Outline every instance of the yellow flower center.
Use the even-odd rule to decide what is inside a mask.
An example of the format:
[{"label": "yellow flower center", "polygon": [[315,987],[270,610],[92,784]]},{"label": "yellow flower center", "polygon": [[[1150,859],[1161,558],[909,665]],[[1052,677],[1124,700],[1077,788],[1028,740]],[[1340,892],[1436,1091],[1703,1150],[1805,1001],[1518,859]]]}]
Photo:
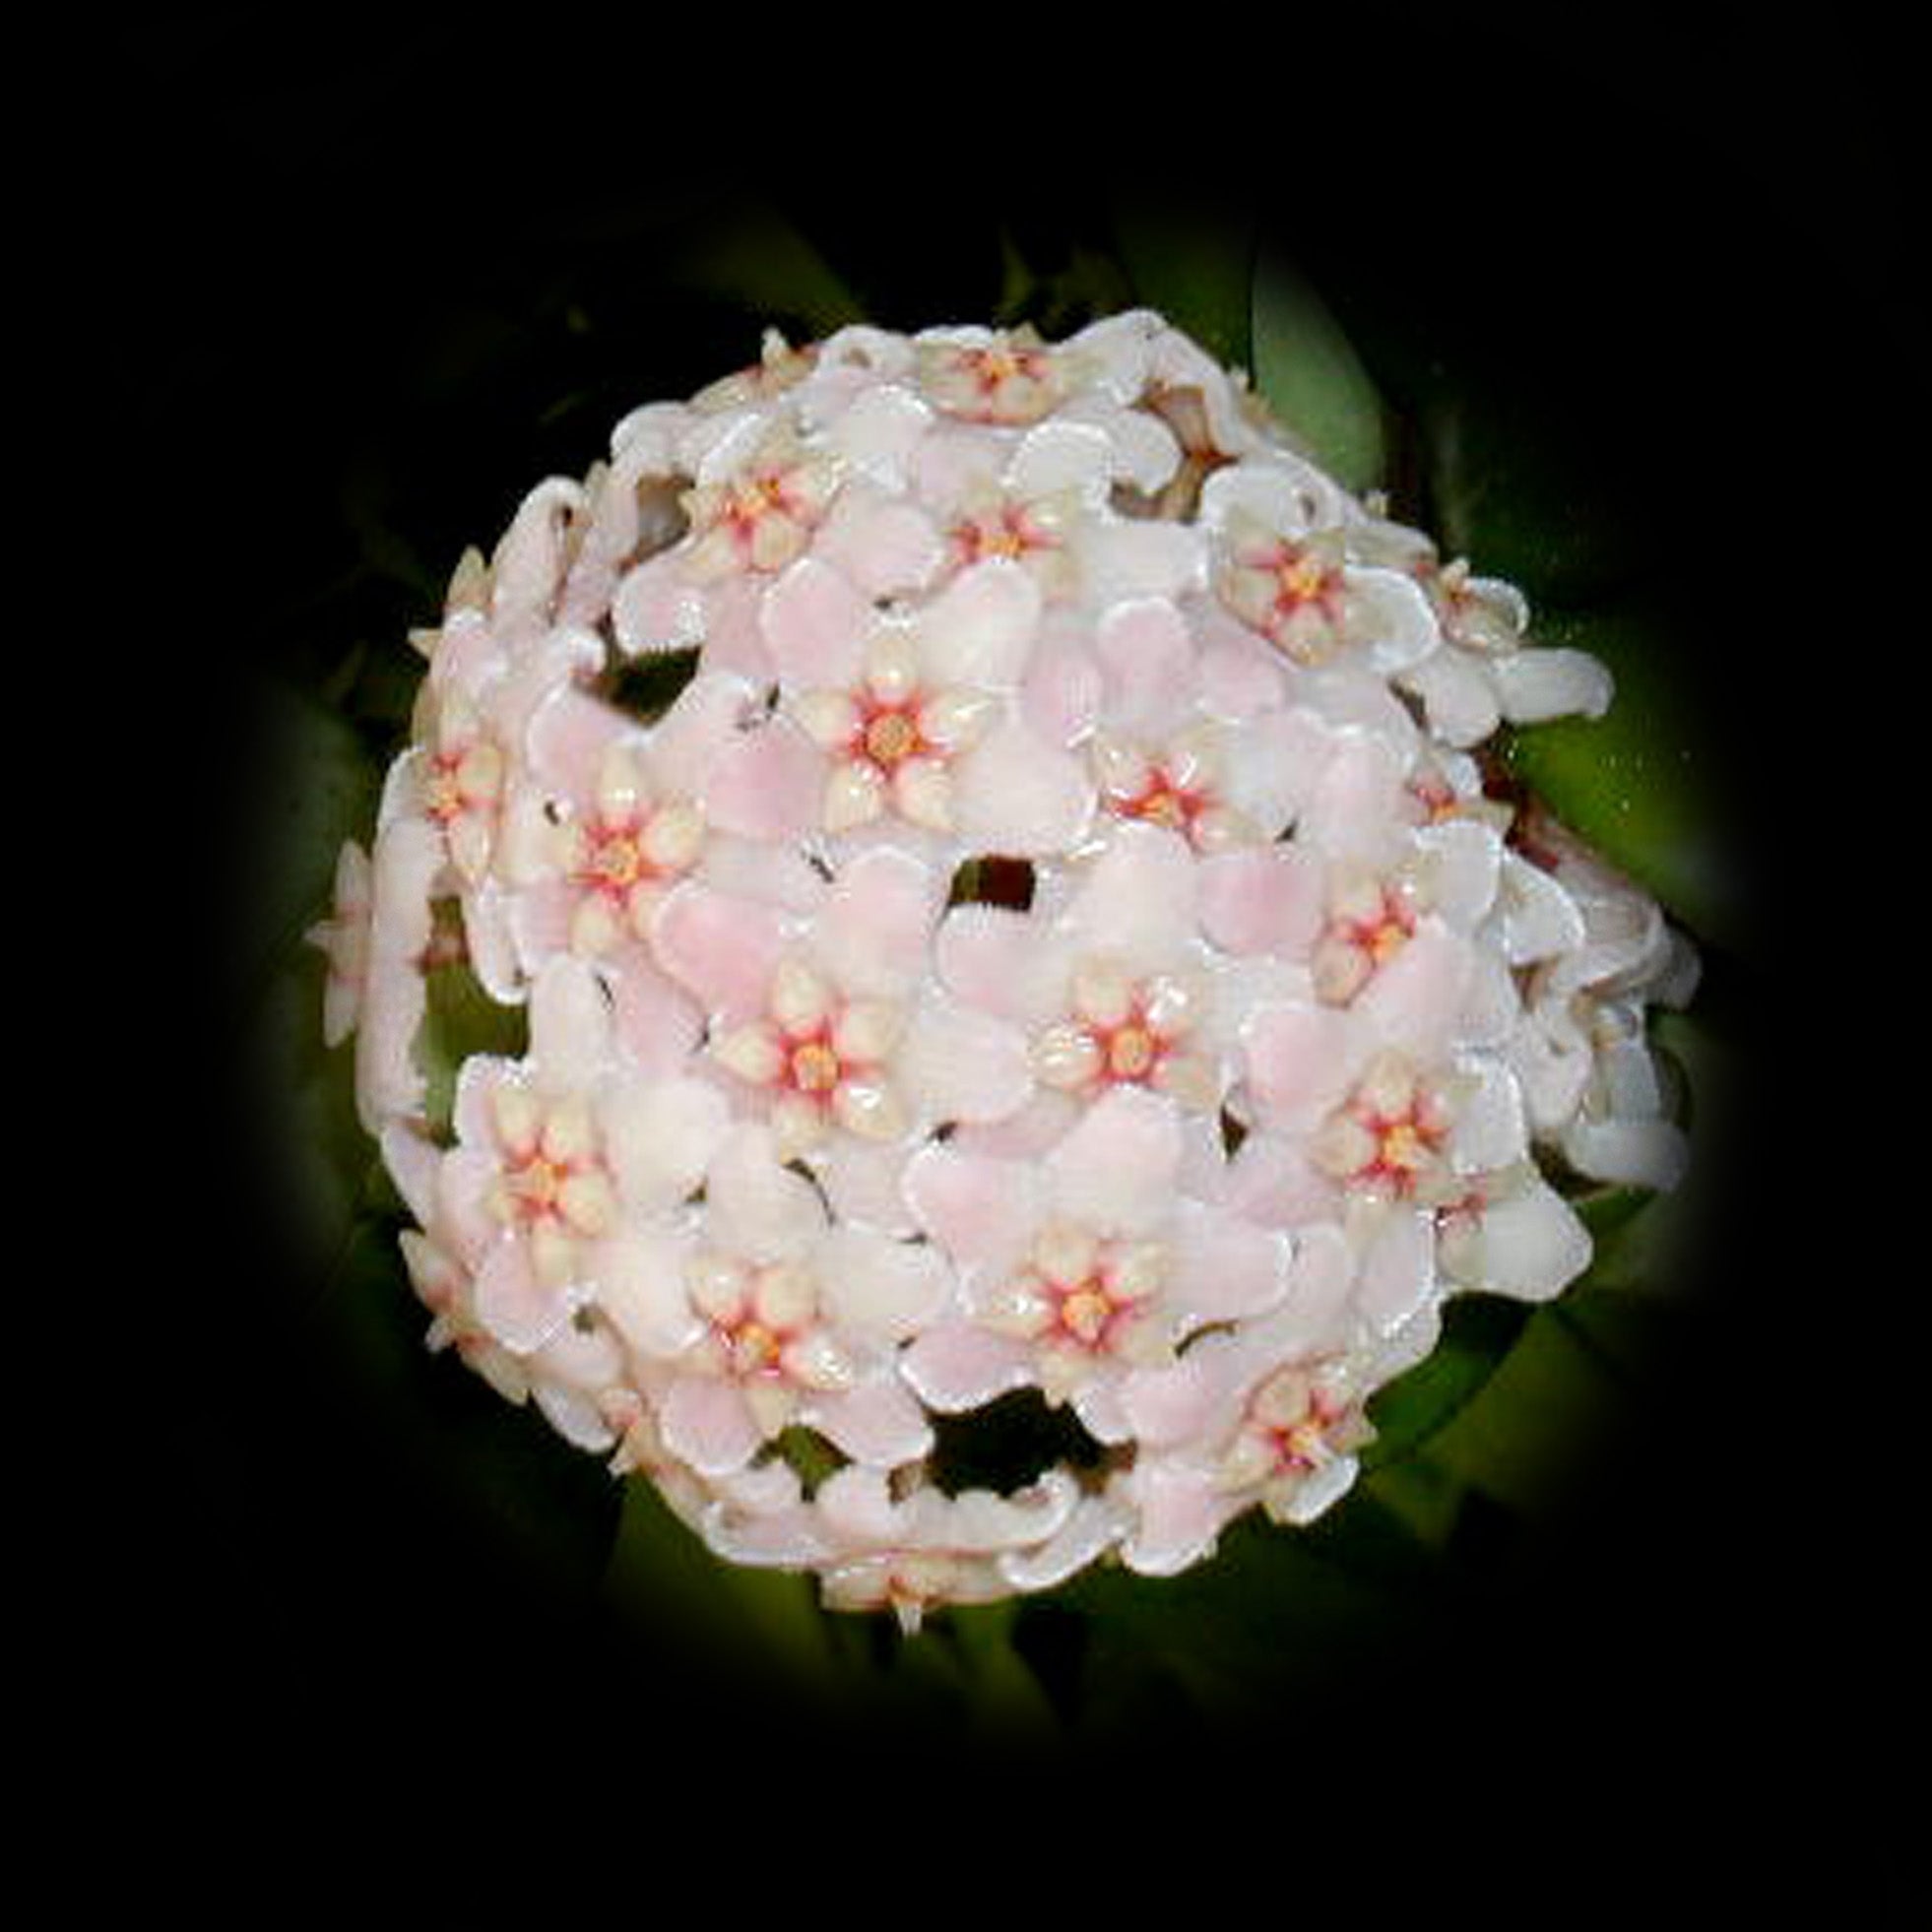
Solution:
[{"label": "yellow flower center", "polygon": [[1157,1056],[1157,1042],[1147,1028],[1138,1024],[1127,1024],[1116,1030],[1107,1043],[1106,1054],[1108,1067],[1115,1076],[1124,1079],[1136,1079],[1150,1070]]},{"label": "yellow flower center", "polygon": [[585,869],[591,882],[614,890],[625,890],[637,883],[644,873],[646,864],[641,846],[634,831],[627,830],[595,836]]},{"label": "yellow flower center", "polygon": [[754,1319],[747,1319],[733,1329],[730,1338],[730,1351],[733,1368],[741,1375],[757,1374],[771,1369],[777,1362],[782,1350],[782,1338],[773,1328]]},{"label": "yellow flower center", "polygon": [[1085,1345],[1092,1346],[1101,1339],[1115,1311],[1115,1304],[1098,1282],[1088,1281],[1065,1296],[1061,1303],[1059,1313],[1061,1325]]},{"label": "yellow flower center", "polygon": [[905,711],[892,710],[879,713],[866,726],[863,742],[867,755],[879,765],[894,765],[912,754],[921,742],[919,729]]},{"label": "yellow flower center", "polygon": [[835,1051],[824,1040],[810,1040],[796,1048],[792,1053],[790,1064],[793,1084],[804,1093],[825,1094],[837,1085],[841,1075],[841,1063]]},{"label": "yellow flower center", "polygon": [[1281,598],[1286,602],[1298,605],[1317,601],[1324,594],[1328,581],[1328,570],[1317,557],[1301,556],[1284,563],[1277,572]]}]

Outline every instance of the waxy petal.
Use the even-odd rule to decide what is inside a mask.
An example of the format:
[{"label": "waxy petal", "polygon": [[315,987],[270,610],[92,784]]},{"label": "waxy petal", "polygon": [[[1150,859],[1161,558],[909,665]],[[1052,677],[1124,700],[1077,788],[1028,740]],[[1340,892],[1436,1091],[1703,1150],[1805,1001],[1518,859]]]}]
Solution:
[{"label": "waxy petal", "polygon": [[778,675],[794,689],[841,688],[851,685],[859,676],[874,618],[869,602],[848,578],[813,554],[794,561],[771,585],[760,604],[758,624]]},{"label": "waxy petal", "polygon": [[1023,1342],[965,1320],[936,1322],[908,1347],[901,1360],[906,1381],[929,1406],[945,1414],[977,1409],[999,1395],[1031,1384],[1034,1374],[1032,1350]]},{"label": "waxy petal", "polygon": [[666,1447],[702,1475],[722,1477],[745,1467],[765,1438],[737,1385],[720,1379],[689,1375],[675,1380],[663,1399],[658,1413]]},{"label": "waxy petal", "polygon": [[995,690],[1015,688],[1024,672],[1041,616],[1041,594],[1031,574],[1009,558],[992,558],[970,565],[959,573],[925,607],[917,625],[922,662],[935,684],[955,684]]},{"label": "waxy petal", "polygon": [[1081,837],[1092,815],[1095,800],[1091,781],[1081,760],[1046,741],[1016,718],[999,724],[955,766],[954,814],[959,834],[973,849],[1006,857],[1038,859],[1068,852]]},{"label": "waxy petal", "polygon": [[575,1301],[564,1289],[541,1282],[532,1264],[529,1249],[521,1238],[505,1233],[490,1246],[477,1271],[474,1293],[478,1319],[491,1335],[514,1354],[527,1355],[546,1345],[569,1322]]},{"label": "waxy petal", "polygon": [[896,1065],[900,1083],[916,1111],[934,1123],[988,1123],[1016,1113],[1030,1099],[1034,1085],[1026,1035],[994,1016],[949,1002],[927,1001],[915,1015]]},{"label": "waxy petal", "polygon": [[1175,1110],[1166,1100],[1137,1088],[1116,1086],[1091,1106],[1048,1157],[1046,1165],[1056,1210],[1075,1222],[1107,1234],[1142,1231],[1163,1221],[1169,1209],[1175,1178],[1182,1156],[1182,1135]]},{"label": "waxy petal", "polygon": [[795,840],[818,828],[825,777],[824,755],[788,720],[776,719],[743,733],[720,749],[711,765],[700,796],[706,818],[720,829],[748,838],[771,841]]},{"label": "waxy petal", "polygon": [[694,1192],[731,1127],[731,1107],[720,1087],[697,1079],[683,1078],[624,1085],[606,1104],[603,1115],[605,1150],[627,1203],[647,1214],[665,1212]]},{"label": "waxy petal", "polygon": [[912,1462],[932,1450],[934,1436],[924,1408],[897,1377],[881,1374],[838,1394],[813,1398],[803,1407],[802,1416],[855,1462],[885,1470]]},{"label": "waxy petal", "polygon": [[786,927],[777,909],[689,880],[665,896],[651,922],[652,948],[668,973],[696,998],[705,1013],[746,1019],[762,1011],[772,972],[787,941]]},{"label": "waxy petal", "polygon": [[1307,957],[1322,928],[1325,915],[1326,869],[1320,859],[1307,847],[1277,844],[1214,855],[1201,862],[1197,875],[1200,925],[1204,934],[1229,953],[1247,956],[1263,954],[1299,961]]},{"label": "waxy petal", "polygon": [[934,1142],[913,1155],[905,1169],[901,1190],[921,1228],[958,1263],[998,1265],[1015,1256],[1030,1239],[1042,1208],[1041,1178],[1036,1166],[954,1152],[945,1145]]}]

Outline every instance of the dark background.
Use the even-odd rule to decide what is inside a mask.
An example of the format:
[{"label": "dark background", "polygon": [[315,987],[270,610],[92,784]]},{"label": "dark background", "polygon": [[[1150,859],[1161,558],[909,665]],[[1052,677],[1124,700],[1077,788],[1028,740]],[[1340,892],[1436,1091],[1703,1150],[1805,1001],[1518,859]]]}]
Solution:
[{"label": "dark background", "polygon": [[[722,21],[647,57],[588,17],[453,31],[435,17],[258,37],[238,15],[110,32],[89,94],[117,167],[85,195],[87,252],[108,325],[89,351],[113,421],[102,450],[120,560],[139,558],[141,723],[194,745],[170,781],[209,832],[190,876],[168,879],[164,910],[204,1037],[223,1042],[248,994],[243,896],[263,848],[258,805],[277,751],[259,710],[258,670],[313,689],[350,641],[399,637],[467,542],[488,543],[538,476],[582,473],[624,409],[694,388],[756,351],[751,318],[667,271],[704,237],[770,210],[805,230],[887,327],[977,318],[998,294],[1002,229],[1047,258],[1105,227],[1122,195],[1278,234],[1350,331],[1398,411],[1450,392],[1559,451],[1581,515],[1619,533],[1603,593],[1635,583],[1706,642],[1681,667],[1682,690],[1765,836],[1749,855],[1758,919],[1725,979],[1768,1061],[1780,1004],[1782,838],[1810,837],[1810,810],[1778,776],[1807,701],[1778,667],[1846,650],[1850,588],[1880,521],[1890,447],[1921,381],[1902,285],[1896,90],[1886,63],[1847,30],[1810,25],[1800,47],[1747,26],[1581,32],[1539,44],[1468,28],[1318,46],[1297,32],[1250,59],[1229,28],[1158,46],[1117,29],[1118,57],[1001,88],[969,54],[903,43],[835,92]],[[188,1438],[168,1459],[154,1559],[140,1570],[167,1725],[212,1725],[271,1765],[379,1737],[388,1771],[428,1775],[455,1730],[562,1726],[674,1768],[694,1752],[785,1751],[805,1722],[773,1693],[685,1673],[674,1691],[547,1580],[535,1580],[353,1413],[333,1373],[299,1359],[301,1285],[278,1229],[277,1169],[245,1065],[218,1074],[178,1043],[167,1077],[207,1093],[194,1158],[225,1202],[218,1251],[193,1260],[205,1322],[189,1346]],[[1510,1600],[1449,1634],[1448,1670],[1337,1683],[1327,1737],[1339,1776],[1400,1763],[1505,1765],[1506,1808],[1552,1796],[1536,1767],[1582,1778],[1638,1754],[1651,1802],[1829,1712],[1842,1696],[1844,1597],[1874,1590],[1858,1536],[1813,1504],[1849,1427],[1784,1313],[1820,1279],[1757,1211],[1789,1147],[1771,1133],[1735,1151],[1708,1236],[1716,1295],[1654,1441]],[[1560,1724],[1542,1706],[1554,1670],[1569,1693]]]}]

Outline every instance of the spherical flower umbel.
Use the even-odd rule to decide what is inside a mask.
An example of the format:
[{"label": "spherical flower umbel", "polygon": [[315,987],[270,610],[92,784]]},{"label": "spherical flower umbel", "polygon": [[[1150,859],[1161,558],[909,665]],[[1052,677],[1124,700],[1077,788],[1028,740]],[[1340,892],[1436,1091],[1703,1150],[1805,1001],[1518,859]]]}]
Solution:
[{"label": "spherical flower umbel", "polygon": [[[1526,602],[1327,478],[1230,374],[1152,311],[1133,310],[1050,344],[1027,330],[852,328],[626,418],[585,480],[540,483],[491,555],[464,558],[438,627],[416,634],[428,672],[369,840],[344,854],[334,914],[312,935],[328,956],[327,1037],[355,1037],[357,1103],[412,1217],[402,1255],[442,1345],[630,1480],[651,1481],[723,1559],[814,1573],[830,1605],[923,1611],[1051,1586],[1100,1559],[1163,1577],[1209,1556],[1224,1526],[1251,1509],[1291,1529],[1336,1503],[1357,1473],[1376,1391],[1430,1353],[1451,1296],[1553,1297],[1590,1258],[1572,1182],[1672,1184],[1685,1155],[1643,1035],[1647,1006],[1688,997],[1697,962],[1645,896],[1492,777],[1484,745],[1499,725],[1604,708],[1609,678],[1587,656],[1536,646]],[[527,1041],[429,1078],[427,979],[459,956],[491,1000],[528,1013]],[[998,1489],[962,1483],[946,1447],[1010,1398],[1034,1402],[1086,1446]]]}]

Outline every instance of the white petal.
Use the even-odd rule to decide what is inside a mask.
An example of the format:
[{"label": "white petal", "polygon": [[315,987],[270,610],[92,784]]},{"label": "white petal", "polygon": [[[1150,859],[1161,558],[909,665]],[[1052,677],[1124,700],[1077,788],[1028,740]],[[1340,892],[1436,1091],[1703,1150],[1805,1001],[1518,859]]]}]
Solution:
[{"label": "white petal", "polygon": [[1561,1136],[1565,1156],[1584,1174],[1606,1182],[1665,1190],[1676,1187],[1688,1162],[1688,1139],[1679,1127],[1660,1119],[1612,1119],[1601,1121],[1578,1120]]},{"label": "white petal", "polygon": [[566,1292],[541,1283],[533,1267],[526,1243],[506,1234],[492,1244],[477,1273],[474,1290],[477,1318],[496,1340],[516,1355],[528,1355],[545,1345],[570,1320],[572,1303]]},{"label": "white petal", "polygon": [[1136,1088],[1116,1087],[1094,1104],[1048,1158],[1047,1166],[1057,1209],[1070,1219],[1100,1231],[1137,1232],[1159,1222],[1170,1210],[1175,1176],[1181,1159],[1182,1138],[1177,1117],[1169,1101]]},{"label": "white petal", "polygon": [[967,566],[921,612],[918,631],[922,664],[934,684],[1002,689],[1018,685],[1041,618],[1041,593],[1031,573],[1011,559],[992,558]]},{"label": "white petal", "polygon": [[731,1126],[729,1101],[717,1087],[698,1079],[680,1078],[646,1084],[625,1084],[606,1104],[603,1119],[606,1153],[626,1201],[646,1212],[664,1211],[695,1191]]},{"label": "white petal", "polygon": [[1470,942],[1430,915],[1420,922],[1414,934],[1378,970],[1354,1002],[1357,1022],[1373,1031],[1382,1045],[1394,1047],[1423,1062],[1434,1058],[1456,1038],[1462,1007],[1472,977],[1472,948]]},{"label": "white petal", "polygon": [[1548,1300],[1588,1265],[1593,1248],[1587,1231],[1570,1205],[1539,1178],[1531,1176],[1522,1187],[1490,1203],[1481,1216],[1465,1278],[1474,1286],[1528,1301]]},{"label": "white petal", "polygon": [[928,972],[931,937],[942,908],[943,882],[923,860],[891,846],[879,846],[854,857],[843,867],[820,911],[813,933],[817,955],[832,979],[855,998],[894,998]]},{"label": "white petal", "polygon": [[800,689],[847,687],[859,674],[866,639],[875,620],[866,601],[842,573],[813,556],[803,556],[787,567],[769,586],[759,606],[759,627],[772,660],[789,686]]},{"label": "white petal", "polygon": [[829,1234],[815,1256],[821,1296],[841,1326],[866,1341],[892,1342],[912,1338],[937,1319],[952,1293],[953,1273],[941,1253],[932,1243],[895,1240],[871,1230],[842,1225]]},{"label": "white petal", "polygon": [[1138,595],[1179,596],[1197,586],[1204,576],[1206,549],[1200,533],[1193,528],[1158,521],[1109,520],[1083,523],[1073,540],[1083,578],[1095,592],[1104,595],[1134,596]]},{"label": "white petal", "polygon": [[1461,1068],[1462,1091],[1453,1103],[1455,1116],[1449,1143],[1453,1166],[1465,1173],[1491,1172],[1512,1166],[1526,1153],[1526,1123],[1520,1087],[1512,1072],[1499,1062],[1485,1059]]},{"label": "white petal", "polygon": [[1246,1503],[1221,1489],[1208,1471],[1183,1463],[1160,1463],[1150,1459],[1132,1473],[1131,1489],[1138,1507],[1134,1526],[1121,1546],[1121,1560],[1138,1575],[1157,1577],[1176,1576],[1209,1554],[1227,1522]]},{"label": "white petal", "polygon": [[565,954],[547,962],[534,981],[530,997],[530,1051],[546,1081],[564,1088],[584,1086],[611,1067],[613,1032],[612,1003],[598,975],[590,963]]},{"label": "white petal", "polygon": [[635,567],[622,579],[612,601],[612,618],[619,648],[629,656],[690,649],[701,643],[706,629],[705,605],[701,591],[683,579],[670,556]]},{"label": "white petal", "polygon": [[857,1463],[887,1470],[911,1462],[930,1451],[934,1438],[925,1410],[895,1376],[878,1376],[843,1393],[808,1400],[804,1417]]},{"label": "white petal", "polygon": [[1428,1300],[1435,1285],[1435,1245],[1431,1215],[1425,1212],[1396,1211],[1389,1214],[1363,1256],[1356,1288],[1356,1308],[1378,1335],[1391,1335],[1414,1318]]},{"label": "white petal", "polygon": [[1195,916],[1196,867],[1185,838],[1158,826],[1126,822],[1116,830],[1065,912],[1066,927],[1080,944],[1148,967],[1171,961],[1191,937]]},{"label": "white petal", "polygon": [[1552,874],[1513,853],[1505,852],[1498,909],[1501,939],[1506,959],[1513,967],[1580,948],[1586,936],[1582,916],[1572,896]]},{"label": "white petal", "polygon": [[757,1450],[764,1437],[736,1385],[728,1382],[687,1375],[675,1381],[660,1406],[660,1421],[666,1446],[704,1476],[729,1475],[742,1468]]},{"label": "white petal", "polygon": [[1008,489],[1023,499],[1053,495],[1074,489],[1095,506],[1104,498],[1111,482],[1113,452],[1107,434],[1095,425],[1051,419],[1034,427],[1022,437],[1009,462],[1005,479]]},{"label": "white petal", "polygon": [[1496,659],[1493,674],[1504,715],[1514,723],[1536,722],[1573,714],[1593,718],[1604,715],[1614,696],[1613,678],[1600,661],[1580,651],[1564,648],[1530,648]]},{"label": "white petal", "polygon": [[1177,1220],[1170,1299],[1174,1308],[1204,1320],[1247,1319],[1263,1314],[1281,1301],[1289,1283],[1290,1245],[1286,1237],[1252,1225],[1232,1216],[1189,1202]]},{"label": "white petal", "polygon": [[1015,1589],[1026,1591],[1051,1588],[1096,1561],[1122,1538],[1132,1518],[1121,1502],[1111,1498],[1084,1498],[1053,1536],[1033,1548],[1006,1553],[998,1559],[1000,1574]]},{"label": "white petal", "polygon": [[933,1142],[914,1154],[905,1166],[901,1191],[920,1227],[957,1261],[998,1267],[1014,1259],[1031,1237],[1040,1215],[1041,1177],[1038,1164],[958,1153],[946,1145]]},{"label": "white petal", "polygon": [[1026,1344],[966,1321],[943,1321],[927,1329],[901,1357],[905,1380],[931,1407],[950,1414],[978,1408],[1003,1393],[1028,1385],[1033,1379],[1032,1351]]},{"label": "white petal", "polygon": [[741,1125],[727,1135],[709,1166],[706,1200],[709,1226],[724,1249],[747,1260],[763,1261],[799,1256],[812,1247],[825,1228],[825,1213],[812,1184],[781,1164],[771,1133],[755,1125]]},{"label": "white petal", "polygon": [[1404,572],[1371,566],[1351,566],[1347,573],[1348,629],[1353,638],[1366,644],[1372,668],[1386,676],[1420,663],[1440,646],[1441,632],[1427,595],[1414,579]]},{"label": "white petal", "polygon": [[1502,717],[1489,663],[1456,649],[1446,647],[1402,671],[1398,682],[1422,701],[1432,732],[1451,745],[1464,748],[1478,743],[1494,733]]},{"label": "white petal", "polygon": [[895,1065],[898,1079],[915,1112],[930,1123],[993,1122],[1017,1112],[1032,1095],[1033,1081],[1025,1035],[994,1016],[934,998],[924,1003],[915,1015]]},{"label": "white petal", "polygon": [[1422,854],[1427,904],[1449,924],[1467,932],[1488,914],[1497,894],[1505,851],[1495,828],[1476,820],[1457,818],[1422,828],[1415,837]]},{"label": "white petal", "polygon": [[704,1325],[684,1289],[684,1268],[690,1253],[690,1237],[660,1230],[628,1232],[600,1246],[595,1266],[597,1303],[628,1345],[647,1355],[673,1358],[697,1339]]},{"label": "white petal", "polygon": [[1008,718],[960,758],[954,768],[953,815],[959,834],[981,850],[1019,859],[1063,855],[1078,841],[1091,818],[1095,795],[1080,760],[1047,743],[1017,719]]}]

